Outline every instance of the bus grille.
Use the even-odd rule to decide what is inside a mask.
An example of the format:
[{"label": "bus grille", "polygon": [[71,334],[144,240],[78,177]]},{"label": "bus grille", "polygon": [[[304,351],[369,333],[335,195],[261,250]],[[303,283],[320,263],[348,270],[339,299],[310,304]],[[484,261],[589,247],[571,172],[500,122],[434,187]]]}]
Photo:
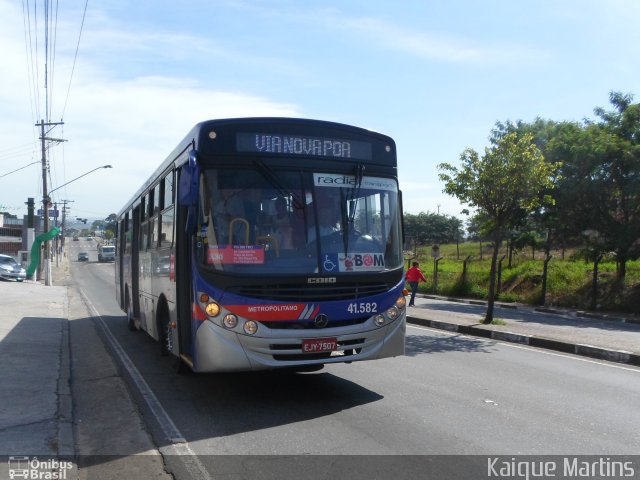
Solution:
[{"label": "bus grille", "polygon": [[317,285],[284,284],[261,286],[248,286],[232,287],[228,291],[235,294],[265,300],[311,302],[326,300],[336,300],[357,299],[387,292],[395,285],[383,283],[354,283],[356,284],[338,285],[335,284]]},{"label": "bus grille", "polygon": [[[262,324],[271,329],[283,330],[292,329],[308,329],[319,330],[312,319],[308,321],[294,320],[296,321],[258,321]],[[328,324],[325,328],[331,328],[358,325],[366,322],[371,317],[361,317],[357,318],[340,320],[329,320]]]}]

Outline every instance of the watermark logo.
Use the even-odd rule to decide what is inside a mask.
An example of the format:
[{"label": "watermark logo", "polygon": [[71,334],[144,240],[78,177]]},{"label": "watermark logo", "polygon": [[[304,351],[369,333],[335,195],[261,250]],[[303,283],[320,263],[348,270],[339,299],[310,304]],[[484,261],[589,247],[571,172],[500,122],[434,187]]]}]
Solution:
[{"label": "watermark logo", "polygon": [[67,474],[73,467],[73,463],[68,461],[61,461],[54,459],[39,460],[36,456],[32,458],[25,456],[10,456],[8,460],[9,476],[10,479],[47,480],[65,480],[72,477]]}]

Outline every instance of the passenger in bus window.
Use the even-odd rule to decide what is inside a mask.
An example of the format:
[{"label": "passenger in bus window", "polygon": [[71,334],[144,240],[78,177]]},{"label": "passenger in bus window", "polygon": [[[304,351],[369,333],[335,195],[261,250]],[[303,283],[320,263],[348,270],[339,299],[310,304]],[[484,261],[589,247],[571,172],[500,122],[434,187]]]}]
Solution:
[{"label": "passenger in bus window", "polygon": [[283,197],[278,197],[275,202],[275,209],[276,213],[271,217],[271,223],[275,237],[277,238],[280,249],[289,249],[293,248],[292,235],[293,229],[292,224],[292,220],[287,207],[287,200]]},{"label": "passenger in bus window", "polygon": [[[233,244],[244,244],[247,232],[244,215],[244,209],[241,189],[221,189],[219,197],[215,202],[213,210],[214,220],[218,234],[218,244],[231,244],[233,239]],[[234,230],[230,231],[231,227]]]}]

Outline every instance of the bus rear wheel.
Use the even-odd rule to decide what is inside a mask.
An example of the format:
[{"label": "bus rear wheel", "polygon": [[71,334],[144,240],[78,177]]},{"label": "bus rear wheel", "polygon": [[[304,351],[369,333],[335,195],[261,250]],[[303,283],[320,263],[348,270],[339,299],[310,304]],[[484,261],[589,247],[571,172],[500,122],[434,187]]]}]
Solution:
[{"label": "bus rear wheel", "polygon": [[172,345],[171,344],[170,328],[168,320],[166,321],[161,321],[159,325],[159,332],[160,352],[161,356],[167,356],[170,354]]},{"label": "bus rear wheel", "polygon": [[127,293],[126,300],[126,307],[128,323],[128,329],[133,332],[136,332],[140,330],[136,324],[133,312],[133,308],[129,299],[129,295]]},{"label": "bus rear wheel", "polygon": [[158,312],[157,323],[160,352],[161,356],[167,356],[173,351],[172,336],[172,331],[169,316],[168,309],[165,303],[161,300],[158,306]]}]

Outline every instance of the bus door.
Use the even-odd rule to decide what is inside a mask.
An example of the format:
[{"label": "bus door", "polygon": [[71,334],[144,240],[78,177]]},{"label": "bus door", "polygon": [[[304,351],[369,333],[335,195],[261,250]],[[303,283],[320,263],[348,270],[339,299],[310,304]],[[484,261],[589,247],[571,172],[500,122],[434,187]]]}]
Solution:
[{"label": "bus door", "polygon": [[193,356],[192,339],[192,301],[194,297],[192,290],[192,262],[193,234],[196,227],[195,215],[198,198],[199,169],[197,165],[195,152],[189,152],[189,163],[184,165],[178,172],[176,203],[177,205],[175,237],[176,241],[175,256],[176,305],[180,354]]},{"label": "bus door", "polygon": [[125,227],[127,223],[128,214],[127,213],[124,219],[117,223],[117,233],[116,237],[117,241],[117,261],[115,265],[117,282],[116,283],[116,297],[121,308],[125,309],[125,297],[124,292],[125,272],[124,268],[125,260],[126,237],[127,233]]},{"label": "bus door", "polygon": [[192,355],[191,340],[191,322],[192,282],[192,275],[191,246],[192,238],[191,233],[186,231],[186,226],[188,214],[188,207],[180,206],[177,210],[176,246],[175,263],[176,285],[176,296],[178,324],[178,335],[179,339],[180,353]]},{"label": "bus door", "polygon": [[140,213],[140,206],[136,206],[133,211],[132,233],[131,264],[131,283],[132,299],[131,297],[134,318],[140,319],[140,305],[139,284],[140,268],[139,261],[140,231],[140,222],[141,218]]}]

